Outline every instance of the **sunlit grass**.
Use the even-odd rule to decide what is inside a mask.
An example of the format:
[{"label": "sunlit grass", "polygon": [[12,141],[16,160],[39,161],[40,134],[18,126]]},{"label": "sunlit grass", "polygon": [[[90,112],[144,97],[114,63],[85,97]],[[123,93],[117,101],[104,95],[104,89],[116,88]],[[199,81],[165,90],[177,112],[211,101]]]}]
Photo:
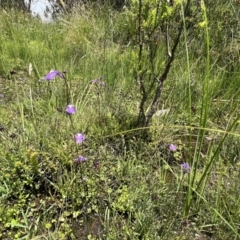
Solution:
[{"label": "sunlit grass", "polygon": [[[171,72],[165,84],[159,109],[170,109],[167,114],[154,117],[150,127],[151,141],[145,141],[136,137],[136,132],[143,130],[131,128],[133,120],[137,119],[139,98],[138,85],[132,72],[134,47],[116,40],[116,36],[120,37],[116,29],[122,19],[119,14],[111,10],[80,8],[67,17],[50,24],[43,24],[38,20],[17,12],[0,12],[0,56],[0,91],[3,95],[0,99],[0,160],[2,173],[0,179],[0,230],[2,238],[21,239],[134,239],[194,239],[198,235],[204,239],[238,239],[239,205],[238,167],[239,163],[239,99],[238,76],[233,74],[230,80],[224,70],[217,68],[209,53],[201,58],[195,59],[191,51],[180,59],[176,59]],[[49,81],[42,79],[52,69],[61,71],[66,70],[65,78],[59,78]],[[70,116],[65,114],[66,104],[73,104],[77,109],[76,114]],[[87,138],[78,146],[73,137],[78,133],[83,133]],[[181,165],[188,162],[191,168],[189,174],[184,172]],[[77,163],[73,160],[80,156],[87,157],[86,161]],[[177,147],[177,151],[169,149],[170,143]],[[99,84],[94,84],[93,79],[99,79]],[[33,70],[28,70],[31,62]]]}]

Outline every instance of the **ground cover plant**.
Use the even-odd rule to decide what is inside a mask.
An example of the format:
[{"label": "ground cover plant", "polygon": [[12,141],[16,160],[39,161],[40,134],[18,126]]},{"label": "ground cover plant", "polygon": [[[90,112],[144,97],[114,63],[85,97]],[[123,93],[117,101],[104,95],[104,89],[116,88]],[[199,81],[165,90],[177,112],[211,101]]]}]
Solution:
[{"label": "ground cover plant", "polygon": [[[234,36],[228,38],[228,31],[238,31],[238,21],[237,0],[226,3],[218,2],[219,6],[203,2],[194,4],[190,1],[161,1],[131,1],[120,11],[116,11],[109,6],[94,4],[73,7],[71,14],[63,16],[52,23],[45,24],[27,14],[11,9],[0,11],[0,105],[0,161],[1,165],[0,188],[0,229],[1,239],[239,239],[239,80],[238,71],[239,45]],[[232,21],[226,22],[219,21],[219,28],[215,28],[216,12],[222,16],[230,14]],[[223,25],[229,26],[225,31]]]}]

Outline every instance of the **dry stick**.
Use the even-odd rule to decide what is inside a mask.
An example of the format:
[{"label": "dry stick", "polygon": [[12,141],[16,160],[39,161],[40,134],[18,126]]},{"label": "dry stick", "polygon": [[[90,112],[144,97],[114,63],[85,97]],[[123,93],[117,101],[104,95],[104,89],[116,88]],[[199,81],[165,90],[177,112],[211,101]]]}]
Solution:
[{"label": "dry stick", "polygon": [[[145,127],[149,125],[150,121],[151,120],[154,113],[156,112],[159,100],[161,96],[163,85],[163,84],[166,79],[168,74],[171,67],[171,65],[174,60],[175,53],[178,45],[180,41],[180,39],[183,29],[184,24],[183,23],[183,19],[181,22],[181,25],[177,36],[174,42],[174,45],[171,52],[171,55],[169,55],[169,59],[164,71],[161,76],[157,77],[158,84],[157,87],[154,98],[150,107],[146,115],[144,120],[143,127]],[[191,0],[188,0],[184,12],[185,12],[184,16],[186,16],[187,11]],[[141,103],[143,101],[142,99]]]},{"label": "dry stick", "polygon": [[144,118],[145,120],[144,104],[147,98],[147,94],[144,83],[144,77],[146,70],[145,72],[141,72],[142,70],[142,58],[143,42],[141,26],[142,7],[142,0],[140,0],[139,3],[139,7],[138,24],[138,32],[139,50],[138,57],[139,61],[138,68],[138,74],[140,73],[139,79],[140,83],[140,90],[142,94],[142,100],[139,107],[140,111],[139,112],[139,116],[140,122],[143,121]]}]

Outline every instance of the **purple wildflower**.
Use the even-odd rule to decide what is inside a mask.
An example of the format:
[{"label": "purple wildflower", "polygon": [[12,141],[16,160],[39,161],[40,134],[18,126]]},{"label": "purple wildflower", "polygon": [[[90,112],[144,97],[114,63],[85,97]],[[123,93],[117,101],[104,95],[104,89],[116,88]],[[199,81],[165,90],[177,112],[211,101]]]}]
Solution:
[{"label": "purple wildflower", "polygon": [[74,161],[74,162],[78,163],[87,161],[87,158],[82,156],[77,157]]},{"label": "purple wildflower", "polygon": [[176,151],[177,149],[177,147],[175,145],[171,144],[169,146],[169,150],[172,151]]},{"label": "purple wildflower", "polygon": [[85,136],[81,133],[77,133],[75,136],[75,140],[77,144],[81,144],[85,139]]},{"label": "purple wildflower", "polygon": [[71,115],[76,113],[76,108],[71,104],[67,105],[67,106],[65,110],[66,114]]},{"label": "purple wildflower", "polygon": [[189,163],[185,162],[187,163],[184,163],[180,165],[182,169],[184,172],[185,173],[189,173],[190,169],[190,167]]},{"label": "purple wildflower", "polygon": [[56,70],[54,70],[50,71],[45,77],[45,80],[51,80],[55,78],[57,76],[61,77],[62,79],[64,77],[63,74]]},{"label": "purple wildflower", "polygon": [[106,83],[105,85],[105,82],[101,82],[100,85],[103,87],[105,87]]},{"label": "purple wildflower", "polygon": [[93,81],[92,79],[92,83],[97,84],[98,83],[98,79],[94,79]]}]

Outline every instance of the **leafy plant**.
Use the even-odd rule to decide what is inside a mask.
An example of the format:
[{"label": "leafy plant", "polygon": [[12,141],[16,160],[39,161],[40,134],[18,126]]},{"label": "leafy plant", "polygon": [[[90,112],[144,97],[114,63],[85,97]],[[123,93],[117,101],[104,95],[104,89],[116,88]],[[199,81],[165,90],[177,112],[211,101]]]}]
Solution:
[{"label": "leafy plant", "polygon": [[141,127],[147,127],[151,121],[154,113],[156,112],[163,88],[163,84],[166,80],[172,64],[175,58],[176,53],[184,28],[184,24],[186,24],[186,20],[190,15],[190,0],[182,2],[176,1],[172,2],[166,1],[135,1],[131,1],[129,10],[127,10],[128,23],[130,26],[130,34],[131,44],[135,47],[132,51],[132,57],[135,62],[134,74],[139,86],[141,95],[138,118],[136,126]]}]

